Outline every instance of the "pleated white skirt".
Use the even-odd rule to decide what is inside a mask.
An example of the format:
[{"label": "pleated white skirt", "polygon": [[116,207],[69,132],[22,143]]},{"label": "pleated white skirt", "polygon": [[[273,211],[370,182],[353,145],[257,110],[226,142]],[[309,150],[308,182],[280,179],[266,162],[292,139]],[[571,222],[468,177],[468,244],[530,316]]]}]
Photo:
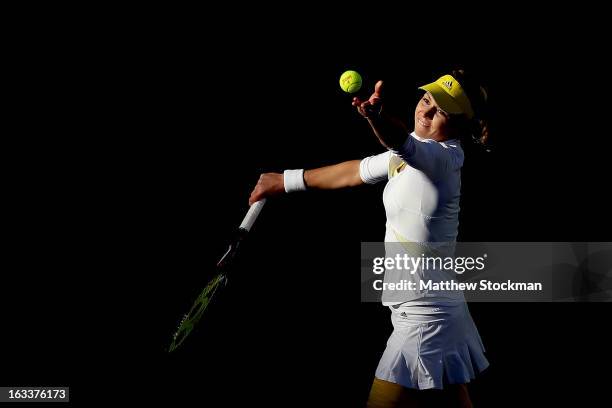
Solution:
[{"label": "pleated white skirt", "polygon": [[469,383],[479,373],[488,367],[489,363],[484,355],[485,350],[479,334],[465,302],[407,302],[400,305],[390,307],[394,330],[389,339],[374,376],[380,379],[399,384],[405,387],[417,389],[442,389],[445,384]]}]

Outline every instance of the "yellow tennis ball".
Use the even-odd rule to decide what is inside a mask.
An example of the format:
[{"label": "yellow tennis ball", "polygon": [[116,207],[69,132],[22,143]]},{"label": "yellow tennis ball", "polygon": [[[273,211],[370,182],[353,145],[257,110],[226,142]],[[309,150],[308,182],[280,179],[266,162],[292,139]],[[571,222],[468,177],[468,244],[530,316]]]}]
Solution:
[{"label": "yellow tennis ball", "polygon": [[352,70],[348,70],[343,73],[340,78],[340,86],[342,90],[348,93],[353,93],[358,92],[362,85],[362,80],[361,75],[357,72]]}]

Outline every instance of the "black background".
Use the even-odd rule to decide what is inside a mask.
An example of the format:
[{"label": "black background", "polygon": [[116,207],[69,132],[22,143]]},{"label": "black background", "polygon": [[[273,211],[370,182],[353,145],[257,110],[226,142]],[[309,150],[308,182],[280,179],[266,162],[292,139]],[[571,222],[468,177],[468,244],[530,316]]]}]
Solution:
[{"label": "black background", "polygon": [[[388,311],[379,304],[361,304],[358,291],[359,242],[383,240],[385,218],[380,185],[345,191],[301,193],[269,200],[250,236],[227,287],[181,349],[170,355],[166,351],[176,326],[210,276],[233,231],[246,212],[248,196],[260,173],[293,168],[311,168],[383,152],[337,82],[345,69],[359,70],[369,91],[378,78],[386,81],[389,105],[410,123],[418,86],[459,65],[479,74],[490,90],[495,148],[490,154],[468,149],[464,168],[460,238],[465,241],[609,241],[608,123],[604,51],[596,41],[596,33],[526,33],[523,37],[473,32],[432,35],[432,27],[411,25],[391,35],[370,27],[334,36],[320,33],[315,22],[301,27],[250,25],[243,32],[228,24],[216,29],[164,19],[118,32],[113,24],[100,24],[98,30],[56,28],[45,33],[22,32],[15,46],[13,116],[4,152],[6,221],[1,385],[70,385],[73,404],[112,399],[194,401],[205,406],[232,406],[240,404],[362,406],[391,328]],[[475,406],[537,406],[605,396],[604,374],[609,363],[608,303],[526,304],[470,304],[470,309],[481,334],[492,366],[470,386]]]}]

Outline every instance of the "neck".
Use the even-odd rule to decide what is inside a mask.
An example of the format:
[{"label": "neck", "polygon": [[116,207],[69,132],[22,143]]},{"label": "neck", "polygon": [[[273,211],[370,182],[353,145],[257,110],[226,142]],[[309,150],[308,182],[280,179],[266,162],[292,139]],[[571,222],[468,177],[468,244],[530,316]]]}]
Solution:
[{"label": "neck", "polygon": [[435,135],[427,137],[423,136],[421,136],[415,129],[412,133],[421,139],[430,139],[438,142],[442,142],[448,140],[450,138],[439,135]]}]

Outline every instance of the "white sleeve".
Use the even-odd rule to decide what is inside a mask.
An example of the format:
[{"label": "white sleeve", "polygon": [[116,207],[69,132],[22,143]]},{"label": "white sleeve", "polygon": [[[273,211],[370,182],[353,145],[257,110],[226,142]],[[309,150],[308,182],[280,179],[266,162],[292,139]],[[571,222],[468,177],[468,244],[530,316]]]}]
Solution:
[{"label": "white sleeve", "polygon": [[462,167],[464,158],[462,149],[458,141],[438,142],[430,139],[418,140],[414,136],[410,135],[402,146],[396,150],[391,150],[409,164],[410,166],[419,170],[426,174],[430,179],[436,180],[448,171],[454,171]]},{"label": "white sleeve", "polygon": [[388,170],[391,151],[386,151],[386,152],[364,158],[360,163],[360,176],[363,182],[367,184],[374,184],[388,179]]}]

